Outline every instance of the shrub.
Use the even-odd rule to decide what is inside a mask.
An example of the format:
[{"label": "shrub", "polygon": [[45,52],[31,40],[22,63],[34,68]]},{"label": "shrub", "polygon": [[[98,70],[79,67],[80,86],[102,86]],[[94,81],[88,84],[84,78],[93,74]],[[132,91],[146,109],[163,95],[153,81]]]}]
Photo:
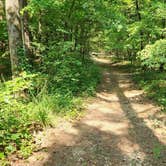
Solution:
[{"label": "shrub", "polygon": [[44,73],[48,73],[48,85],[49,91],[55,91],[62,94],[70,93],[74,95],[80,94],[83,93],[87,93],[92,94],[95,89],[96,85],[100,79],[100,72],[98,66],[93,63],[88,57],[83,60],[82,59],[80,54],[76,53],[71,53],[70,50],[70,44],[68,43],[67,42],[61,52],[61,56],[60,57],[59,52],[55,52],[57,48],[59,51],[59,47],[53,46],[49,49],[47,56],[44,57],[43,64],[41,68],[42,72]]},{"label": "shrub", "polygon": [[30,90],[32,87],[32,81],[35,76],[36,75],[26,75],[26,73],[22,73],[19,77],[7,82],[3,83],[0,84],[0,136],[0,153],[1,158],[5,155],[7,155],[17,151],[18,150],[28,141],[31,140],[31,135],[29,130],[29,126],[32,122],[30,116],[27,111],[26,104],[26,99],[23,98],[25,97],[23,94],[24,90]]},{"label": "shrub", "polygon": [[32,151],[31,144],[33,140],[32,130],[36,129],[40,129],[45,126],[49,125],[53,125],[55,120],[55,116],[60,116],[74,118],[81,114],[82,106],[82,101],[81,96],[88,94],[93,94],[99,80],[100,76],[98,67],[89,60],[82,62],[81,59],[74,55],[70,56],[69,55],[64,58],[60,57],[49,63],[51,73],[45,74],[44,69],[48,64],[44,64],[42,67],[42,73],[38,74],[28,74],[24,72],[20,74],[20,76],[14,79],[0,84],[0,152],[0,159],[3,159],[4,157],[17,152],[18,156],[27,157]]},{"label": "shrub", "polygon": [[148,71],[144,72],[139,72],[136,74],[134,74],[134,81],[139,84],[140,88],[144,89],[147,93],[147,96],[152,99],[159,104],[164,111],[166,110],[166,87],[165,72],[159,73],[156,71]]},{"label": "shrub", "polygon": [[138,56],[141,61],[141,65],[144,66],[148,67],[146,68],[156,69],[158,70],[163,68],[166,67],[166,66],[164,66],[166,63],[166,39],[162,39],[155,42],[155,43],[151,45],[147,45],[142,51],[138,53]]}]

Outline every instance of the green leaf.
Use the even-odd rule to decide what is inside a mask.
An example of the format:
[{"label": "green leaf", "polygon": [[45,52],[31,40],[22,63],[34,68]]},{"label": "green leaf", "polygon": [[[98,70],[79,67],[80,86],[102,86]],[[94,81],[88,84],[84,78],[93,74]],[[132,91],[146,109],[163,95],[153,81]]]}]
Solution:
[{"label": "green leaf", "polygon": [[5,157],[5,156],[3,152],[0,152],[0,159],[4,159]]}]

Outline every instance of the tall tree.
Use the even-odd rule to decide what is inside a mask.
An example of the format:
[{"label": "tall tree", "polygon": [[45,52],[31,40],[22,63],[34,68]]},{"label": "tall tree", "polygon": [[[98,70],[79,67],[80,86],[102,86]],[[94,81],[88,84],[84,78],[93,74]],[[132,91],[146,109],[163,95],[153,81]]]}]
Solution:
[{"label": "tall tree", "polygon": [[27,5],[27,0],[19,0],[20,11],[21,13],[20,18],[21,28],[22,38],[24,53],[24,55],[28,57],[30,53],[30,39],[28,27],[28,15],[27,11],[22,11]]},{"label": "tall tree", "polygon": [[10,57],[11,63],[11,69],[13,77],[17,76],[19,73],[19,51],[22,45],[21,34],[20,16],[20,5],[18,0],[6,0],[6,15],[8,28],[9,42]]},{"label": "tall tree", "polygon": [[[140,5],[138,0],[135,0],[135,5],[137,18],[140,23],[142,19],[140,12]],[[143,34],[142,30],[140,30],[140,47],[141,51],[143,48],[143,44],[142,40]]]}]

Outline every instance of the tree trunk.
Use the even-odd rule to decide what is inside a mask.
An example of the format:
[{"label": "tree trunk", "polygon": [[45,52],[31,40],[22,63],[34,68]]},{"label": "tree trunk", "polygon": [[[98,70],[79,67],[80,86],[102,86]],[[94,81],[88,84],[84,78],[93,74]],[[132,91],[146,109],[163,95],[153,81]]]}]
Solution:
[{"label": "tree trunk", "polygon": [[[28,26],[28,14],[25,10],[21,16],[20,15],[21,30],[22,35],[23,47],[25,56],[27,56],[29,60],[29,57],[28,57],[31,53],[30,48],[30,40]],[[19,0],[20,4],[20,11],[25,7],[27,6],[27,0]]]},{"label": "tree trunk", "polygon": [[[138,21],[141,21],[142,20],[141,16],[140,11],[139,1],[137,0],[135,0],[136,9],[136,13]],[[140,45],[141,51],[143,48],[143,41],[142,40],[143,36],[143,32],[144,31],[140,30],[140,38],[141,42],[140,40]]]},{"label": "tree trunk", "polygon": [[166,19],[162,19],[162,25],[163,31],[161,35],[161,38],[164,39],[166,38],[165,31],[164,29],[166,28]]},{"label": "tree trunk", "polygon": [[[30,42],[28,28],[28,16],[27,12],[23,11],[25,12],[20,16],[21,30],[23,44],[24,54],[27,55],[29,54],[30,50]],[[20,6],[20,11],[25,7],[27,6],[27,0],[19,0]]]},{"label": "tree trunk", "polygon": [[11,62],[11,66],[12,76],[14,77],[18,76],[19,72],[20,72],[19,63],[19,52],[22,46],[21,33],[20,16],[19,11],[20,13],[20,9],[19,2],[18,0],[6,0],[6,15],[8,28],[9,42],[10,58]]}]

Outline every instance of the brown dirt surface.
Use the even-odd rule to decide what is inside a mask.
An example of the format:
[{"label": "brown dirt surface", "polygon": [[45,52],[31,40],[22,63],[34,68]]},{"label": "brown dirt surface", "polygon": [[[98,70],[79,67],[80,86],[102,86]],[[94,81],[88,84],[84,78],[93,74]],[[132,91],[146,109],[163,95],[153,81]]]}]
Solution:
[{"label": "brown dirt surface", "polygon": [[166,166],[166,128],[165,124],[166,118],[165,114],[160,111],[160,108],[155,105],[145,97],[144,92],[136,87],[131,80],[131,73],[128,73],[120,68],[118,64],[111,64],[108,60],[102,59],[95,59],[103,69],[103,78],[96,97],[88,102],[86,114],[83,118],[73,123],[71,122],[63,122],[56,128],[50,128],[45,131],[38,134],[37,138],[41,148],[30,157],[30,158],[25,161],[16,161],[12,163],[12,166]]}]

